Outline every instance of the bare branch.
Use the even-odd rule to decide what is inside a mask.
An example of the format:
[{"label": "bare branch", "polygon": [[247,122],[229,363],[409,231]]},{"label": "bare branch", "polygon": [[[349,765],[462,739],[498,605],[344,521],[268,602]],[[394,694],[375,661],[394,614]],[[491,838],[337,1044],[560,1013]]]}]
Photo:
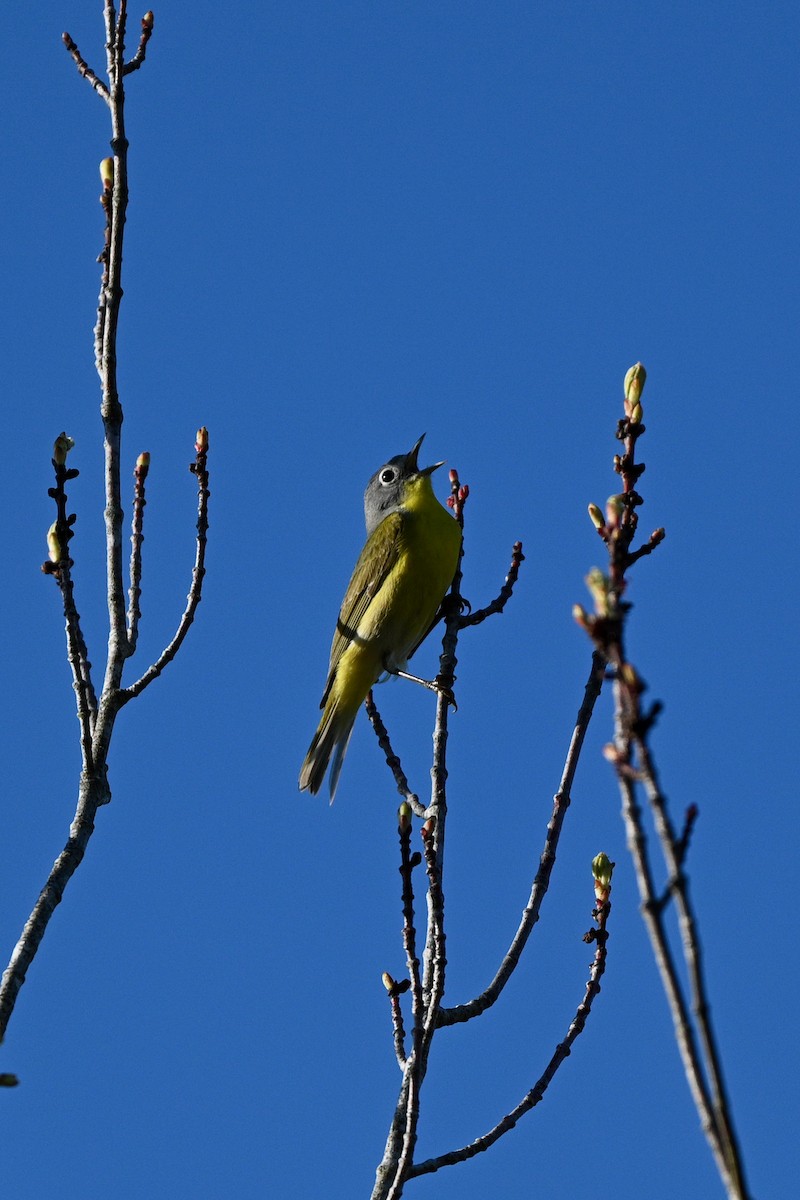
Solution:
[{"label": "bare branch", "polygon": [[376,1172],[376,1182],[372,1195],[373,1200],[398,1200],[412,1166],[419,1116],[419,1098],[445,984],[445,956],[444,899],[441,881],[447,808],[446,795],[446,761],[447,725],[455,674],[459,605],[457,588],[461,572],[457,572],[451,590],[456,602],[448,606],[437,687],[437,710],[433,739],[432,792],[428,818],[422,831],[425,862],[428,879],[428,918],[422,981],[422,1020],[415,1019],[413,1050],[406,1060],[400,1093],[390,1128],[382,1161]]},{"label": "bare branch", "polygon": [[400,760],[394,751],[386,728],[375,703],[372,688],[368,693],[365,703],[365,710],[375,732],[380,746],[386,757],[386,762],[394,776],[398,792],[411,807],[416,816],[424,818],[426,811],[425,806],[421,804],[418,795],[411,791]]},{"label": "bare branch", "polygon": [[89,840],[94,830],[94,822],[98,806],[108,800],[107,785],[104,778],[88,778],[85,771],[82,776],[78,804],[67,844],[55,862],[43,890],[26,923],[0,982],[0,1042],[4,1036],[20,990],[25,981],[27,972],[36,954],[52,914],[61,900],[67,884],[82,860]]},{"label": "bare branch", "polygon": [[203,427],[198,433],[196,448],[196,459],[190,468],[198,479],[198,510],[195,565],[193,569],[191,586],[187,598],[187,604],[174,636],[157,661],[133,684],[119,691],[118,696],[120,707],[138,695],[157,678],[175,657],[192,624],[202,596],[202,585],[205,574],[205,559],[208,525],[208,504],[210,495],[207,465],[208,441],[208,431]]},{"label": "bare branch", "polygon": [[[692,821],[690,808],[682,838],[676,839],[667,810],[665,797],[661,793],[652,754],[644,738],[638,737],[636,741],[638,756],[638,775],[642,779],[655,820],[656,829],[670,876],[670,892],[677,906],[684,958],[688,969],[692,998],[692,1009],[708,1078],[714,1130],[722,1159],[723,1169],[730,1195],[738,1200],[746,1195],[742,1161],[711,1017],[702,962],[702,952],[689,891],[689,882],[682,865]],[[673,1020],[679,1014],[673,1010]]]},{"label": "bare branch", "polygon": [[129,571],[130,579],[127,621],[127,634],[129,653],[134,654],[138,638],[138,628],[141,612],[139,603],[141,595],[141,587],[143,528],[143,515],[146,504],[145,489],[145,481],[148,473],[150,457],[147,452],[138,457],[134,473],[135,483],[133,505],[131,542],[132,550]]},{"label": "bare branch", "polygon": [[108,103],[109,99],[109,91],[105,84],[88,65],[81,55],[78,47],[68,32],[63,32],[62,37],[63,43],[75,62],[79,72],[90,84],[97,93]]},{"label": "bare branch", "polygon": [[412,1166],[408,1174],[409,1178],[435,1172],[443,1167],[466,1161],[489,1148],[514,1127],[523,1115],[532,1110],[542,1099],[556,1072],[570,1054],[575,1041],[584,1028],[594,1001],[600,990],[601,979],[605,970],[607,954],[607,922],[610,911],[610,904],[607,899],[594,910],[597,925],[585,939],[595,941],[596,949],[583,997],[569,1026],[564,1039],[556,1048],[547,1066],[537,1082],[515,1108],[491,1129],[468,1145]]},{"label": "bare branch", "polygon": [[511,597],[517,580],[520,566],[525,557],[522,551],[522,542],[516,541],[512,549],[511,563],[503,585],[497,597],[488,605],[483,608],[471,613],[466,613],[460,617],[460,625],[462,629],[480,624],[488,617],[492,615],[502,613],[506,604]]},{"label": "bare branch", "polygon": [[[106,49],[109,86],[101,82],[84,60],[69,33],[62,38],[79,71],[108,104],[111,113],[113,158],[101,163],[106,224],[104,247],[99,260],[103,266],[95,340],[96,365],[101,380],[105,462],[107,590],[110,624],[105,678],[99,701],[94,690],[89,659],[74,598],[69,549],[74,516],[68,515],[65,484],[78,473],[66,468],[66,456],[73,442],[63,434],[57,439],[53,461],[57,485],[49,491],[56,501],[58,517],[49,534],[50,559],[43,569],[55,577],[61,590],[66,622],[68,650],[81,726],[82,766],[76,811],[64,850],[58,856],[14,950],[0,984],[0,1040],[3,1035],[28,970],[67,884],[82,860],[94,828],[98,807],[111,800],[107,774],[107,757],[115,719],[121,705],[119,688],[124,662],[135,645],[139,611],[144,470],[138,470],[133,519],[130,610],[126,613],[122,573],[122,510],[120,496],[120,444],[123,415],[117,390],[116,343],[121,287],[123,236],[127,204],[127,141],[125,136],[123,75],[126,0],[120,0],[118,17],[113,0],[105,0]],[[198,546],[189,609],[174,640],[154,670],[159,674],[165,660],[174,656],[200,598],[207,526],[208,480],[206,468],[207,437],[204,430],[194,466],[199,488]],[[144,58],[144,44],[140,44],[137,67]]]},{"label": "bare branch", "polygon": [[140,68],[145,61],[147,45],[153,32],[154,22],[154,15],[152,11],[148,11],[142,19],[141,25],[142,29],[139,45],[134,56],[123,68],[123,74],[126,75]]},{"label": "bare branch", "polygon": [[[596,606],[594,616],[577,607],[576,620],[589,632],[615,672],[615,740],[605,753],[615,767],[622,799],[628,846],[634,863],[643,917],[672,1017],[675,1036],[689,1087],[706,1137],[730,1200],[747,1200],[744,1173],[711,1022],[701,962],[701,952],[683,864],[693,821],[690,808],[681,838],[676,838],[659,785],[647,739],[659,705],[644,713],[640,702],[646,686],[626,655],[624,644],[626,620],[630,605],[624,601],[627,568],[652,551],[664,539],[664,529],[656,529],[646,544],[631,550],[638,523],[637,509],[644,503],[635,487],[646,467],[636,460],[637,442],[645,434],[641,396],[646,374],[640,362],[630,369],[625,378],[625,416],[618,424],[616,435],[625,450],[614,458],[614,468],[624,484],[622,493],[609,499],[604,517],[596,505],[589,505],[590,516],[609,551],[609,576],[596,569],[586,578]],[[638,779],[644,782],[669,875],[666,894],[660,898],[655,886],[636,788]],[[664,923],[665,900],[672,897],[678,910],[684,960],[692,995],[691,1011]]]},{"label": "bare branch", "polygon": [[416,1050],[423,1018],[423,998],[419,959],[417,955],[413,881],[413,871],[420,861],[420,855],[411,855],[410,844],[412,825],[410,815],[401,807],[398,833],[400,842],[401,860],[400,872],[402,883],[403,939],[409,980],[411,985],[412,1009],[414,1020],[414,1041]]},{"label": "bare branch", "polygon": [[93,768],[92,735],[97,713],[97,700],[91,676],[91,666],[74,595],[74,587],[71,575],[72,560],[69,553],[69,544],[73,537],[74,516],[67,513],[66,483],[78,476],[79,472],[66,466],[67,457],[73,445],[72,439],[62,432],[56,440],[52,462],[55,474],[55,487],[49,489],[49,494],[56,502],[57,517],[48,539],[50,543],[50,560],[42,566],[43,571],[54,576],[61,591],[66,628],[68,660],[72,671],[78,716],[80,723],[83,767],[91,772]]},{"label": "bare branch", "polygon": [[[715,1127],[711,1101],[706,1087],[701,1060],[685,999],[663,921],[663,906],[659,903],[647,851],[647,841],[643,826],[632,773],[625,770],[624,757],[622,753],[616,769],[623,803],[623,816],[626,826],[628,847],[634,863],[641,904],[641,910],[672,1016],[675,1035],[694,1102],[700,1117],[705,1134],[719,1167],[724,1170],[725,1164]],[[622,700],[620,696],[617,703],[618,725],[623,727]]]},{"label": "bare branch", "polygon": [[605,668],[605,659],[595,651],[585,689],[584,698],[577,716],[566,758],[559,789],[554,798],[553,808],[539,865],[521,922],[495,977],[483,993],[465,1004],[439,1010],[439,1024],[444,1026],[467,1021],[481,1014],[495,1003],[516,967],[533,928],[538,920],[543,899],[547,892],[565,816],[570,803],[570,793],[584,740],[596,701],[601,691]]}]

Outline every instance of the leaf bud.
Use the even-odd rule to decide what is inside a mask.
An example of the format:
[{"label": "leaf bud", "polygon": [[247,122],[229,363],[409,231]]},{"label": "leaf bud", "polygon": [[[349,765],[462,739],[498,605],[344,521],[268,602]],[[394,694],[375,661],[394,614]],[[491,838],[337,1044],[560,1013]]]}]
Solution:
[{"label": "leaf bud", "polygon": [[[637,363],[626,372],[624,383],[624,401],[626,417],[637,423],[641,422],[642,412],[640,401],[646,378],[646,371],[642,363]],[[638,406],[638,415],[633,414]]]},{"label": "leaf bud", "polygon": [[610,601],[609,592],[610,584],[608,579],[600,569],[595,567],[591,569],[585,578],[586,585],[594,601],[596,613],[600,616],[609,616]]},{"label": "leaf bud", "polygon": [[59,563],[62,558],[62,550],[60,540],[57,533],[57,522],[54,522],[48,530],[47,534],[48,556],[51,562],[55,564]]},{"label": "leaf bud", "polygon": [[609,525],[616,528],[619,524],[621,518],[625,510],[625,501],[623,495],[619,494],[615,494],[607,498],[605,509],[606,515],[606,520]]},{"label": "leaf bud", "polygon": [[588,513],[596,529],[601,530],[605,525],[605,519],[601,510],[596,504],[590,503],[588,506]]},{"label": "leaf bud", "polygon": [[611,862],[606,854],[601,851],[592,861],[592,872],[595,880],[606,888],[609,886],[615,864]]},{"label": "leaf bud", "polygon": [[74,446],[76,442],[62,431],[55,440],[53,453],[53,457],[56,464],[62,466],[66,463],[67,455]]}]

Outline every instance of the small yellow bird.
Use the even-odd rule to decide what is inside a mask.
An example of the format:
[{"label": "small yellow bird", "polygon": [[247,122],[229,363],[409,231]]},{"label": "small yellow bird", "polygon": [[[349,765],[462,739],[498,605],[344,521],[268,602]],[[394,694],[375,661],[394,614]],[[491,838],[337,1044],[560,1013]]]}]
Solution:
[{"label": "small yellow bird", "polygon": [[430,476],[442,463],[420,469],[417,460],[424,433],[409,453],[392,458],[373,475],[365,491],[364,502],[367,540],[358,560],[341,607],[332,644],[328,677],[320,706],[324,712],[299,774],[299,788],[317,794],[331,762],[329,785],[331,803],[334,798],[344,758],[357,714],[371,687],[383,673],[401,670],[435,624],[436,614],[456,571],[461,544],[461,531],[457,522],[435,497]]}]

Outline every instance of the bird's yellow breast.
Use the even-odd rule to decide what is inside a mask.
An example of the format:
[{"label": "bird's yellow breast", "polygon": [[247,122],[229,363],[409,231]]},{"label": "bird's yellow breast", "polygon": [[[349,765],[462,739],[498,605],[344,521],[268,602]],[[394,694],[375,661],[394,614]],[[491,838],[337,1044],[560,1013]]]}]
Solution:
[{"label": "bird's yellow breast", "polygon": [[404,495],[396,561],[358,626],[357,642],[371,644],[379,655],[382,666],[399,667],[426,634],[455,572],[461,543],[461,532],[458,524],[436,499],[428,476],[422,476],[408,482]]}]

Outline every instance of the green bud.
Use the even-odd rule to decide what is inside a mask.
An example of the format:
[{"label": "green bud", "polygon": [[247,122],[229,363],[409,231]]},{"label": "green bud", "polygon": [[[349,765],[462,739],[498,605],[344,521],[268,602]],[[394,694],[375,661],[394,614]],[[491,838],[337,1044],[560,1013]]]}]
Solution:
[{"label": "green bud", "polygon": [[617,525],[626,508],[624,496],[621,494],[616,494],[608,497],[606,503],[606,520],[608,524]]},{"label": "green bud", "polygon": [[605,524],[605,519],[602,512],[598,506],[592,503],[588,504],[588,511],[590,518],[597,529],[602,529]]},{"label": "green bud", "polygon": [[638,418],[633,417],[632,413],[633,407],[639,403],[646,379],[646,371],[642,363],[637,363],[626,372],[624,383],[625,414],[633,420],[641,420],[641,410]]},{"label": "green bud", "polygon": [[591,630],[591,621],[592,619],[583,606],[579,604],[574,604],[572,608],[572,616],[576,623],[582,628],[588,632]]},{"label": "green bud", "polygon": [[594,602],[596,613],[600,616],[607,616],[609,612],[609,590],[610,584],[608,579],[599,568],[592,568],[585,578],[585,582]]},{"label": "green bud", "polygon": [[53,522],[47,533],[48,556],[51,562],[55,564],[59,563],[62,558],[62,551],[60,542],[57,532],[57,522]]},{"label": "green bud", "polygon": [[53,458],[57,465],[65,465],[69,451],[74,448],[75,442],[63,431],[57,438],[54,444]]},{"label": "green bud", "polygon": [[110,191],[113,186],[114,174],[114,160],[111,156],[102,160],[99,168],[101,180],[105,191]]},{"label": "green bud", "polygon": [[398,812],[399,828],[403,833],[409,829],[411,822],[412,810],[410,804],[403,802],[399,807]]},{"label": "green bud", "polygon": [[592,861],[592,871],[594,879],[605,888],[608,888],[611,880],[615,864],[611,862],[606,854],[601,851]]}]

